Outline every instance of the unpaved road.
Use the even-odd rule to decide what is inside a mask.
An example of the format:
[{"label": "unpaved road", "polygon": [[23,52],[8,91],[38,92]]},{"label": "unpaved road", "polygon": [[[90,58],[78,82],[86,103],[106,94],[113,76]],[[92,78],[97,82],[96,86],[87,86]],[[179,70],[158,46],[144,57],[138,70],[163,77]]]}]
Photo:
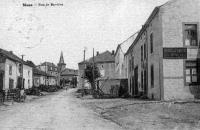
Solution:
[{"label": "unpaved road", "polygon": [[109,121],[102,118],[96,113],[90,109],[87,108],[81,105],[81,100],[76,98],[72,96],[73,89],[67,91],[63,90],[59,92],[54,93],[53,95],[49,95],[26,103],[15,104],[11,106],[5,107],[1,106],[0,113],[0,130],[120,130],[120,127],[114,123]]}]

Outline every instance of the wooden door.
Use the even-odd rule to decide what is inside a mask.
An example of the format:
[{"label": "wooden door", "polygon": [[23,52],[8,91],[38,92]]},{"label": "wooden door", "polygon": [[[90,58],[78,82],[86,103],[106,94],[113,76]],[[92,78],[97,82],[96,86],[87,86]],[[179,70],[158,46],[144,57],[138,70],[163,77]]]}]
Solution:
[{"label": "wooden door", "polygon": [[4,74],[2,73],[0,73],[0,90],[3,90],[3,78]]},{"label": "wooden door", "polygon": [[134,82],[135,86],[134,84],[135,92],[136,97],[138,94],[138,68],[137,66],[134,70],[134,75],[135,79],[134,77]]}]

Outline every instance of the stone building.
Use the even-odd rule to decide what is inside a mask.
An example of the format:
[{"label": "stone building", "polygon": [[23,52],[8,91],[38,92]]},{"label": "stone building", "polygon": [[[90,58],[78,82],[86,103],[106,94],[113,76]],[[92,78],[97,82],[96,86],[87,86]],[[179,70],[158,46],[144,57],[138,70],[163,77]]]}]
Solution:
[{"label": "stone building", "polygon": [[[33,76],[33,71],[32,67],[20,58],[13,53],[12,51],[8,51],[1,49],[0,50],[0,90],[6,90],[18,88],[20,89],[24,88],[27,89],[32,87],[33,83],[32,84],[33,79],[32,74]],[[22,76],[23,78],[23,87],[22,84]],[[22,69],[23,69],[23,73],[22,73]],[[22,66],[23,63],[23,67]],[[22,75],[23,74],[23,77]]]},{"label": "stone building", "polygon": [[133,96],[146,96],[151,99],[162,100],[187,99],[194,98],[194,96],[191,92],[190,87],[193,85],[198,85],[200,80],[200,71],[199,67],[200,65],[198,61],[200,57],[199,54],[199,45],[200,35],[199,31],[200,13],[200,0],[172,0],[162,5],[155,8],[143,26],[135,40],[128,50],[126,54],[128,58],[128,68],[129,90],[129,94]]},{"label": "stone building", "polygon": [[[94,56],[94,61],[100,72],[101,76],[102,77],[98,80],[103,80],[116,78],[115,77],[115,64],[114,55],[114,51],[112,51],[112,53],[108,51],[106,51],[102,53],[97,52],[96,56]],[[91,58],[87,60],[86,59],[85,65],[84,63],[83,61],[78,64],[79,68],[79,75],[78,79],[79,83],[79,87],[82,87],[84,82],[84,86],[87,87],[91,88],[90,87],[88,83],[86,82],[88,81],[83,80],[84,66],[88,63],[93,63],[93,58]]]},{"label": "stone building", "polygon": [[46,77],[45,81],[45,85],[59,85],[59,77],[58,79],[59,75],[58,68],[54,63],[46,62],[43,63],[38,66],[37,67],[37,68],[46,73],[50,76]]}]

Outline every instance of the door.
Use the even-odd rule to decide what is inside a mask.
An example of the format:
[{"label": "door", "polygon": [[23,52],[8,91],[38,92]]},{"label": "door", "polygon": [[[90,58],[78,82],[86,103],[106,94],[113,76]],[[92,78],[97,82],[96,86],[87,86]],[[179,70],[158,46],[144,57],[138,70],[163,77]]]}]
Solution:
[{"label": "door", "polygon": [[135,92],[136,97],[138,94],[138,67],[135,67],[134,71],[134,75],[135,79],[134,77],[134,82],[135,86],[134,84]]},{"label": "door", "polygon": [[148,83],[147,79],[148,81],[147,76],[147,70],[145,68],[144,73],[144,95],[147,96],[148,89],[148,85],[146,84]]},{"label": "door", "polygon": [[131,80],[132,82],[131,83],[132,95],[134,95],[134,76],[131,76]]},{"label": "door", "polygon": [[3,90],[3,75],[5,74],[1,73],[0,74],[0,90]]}]

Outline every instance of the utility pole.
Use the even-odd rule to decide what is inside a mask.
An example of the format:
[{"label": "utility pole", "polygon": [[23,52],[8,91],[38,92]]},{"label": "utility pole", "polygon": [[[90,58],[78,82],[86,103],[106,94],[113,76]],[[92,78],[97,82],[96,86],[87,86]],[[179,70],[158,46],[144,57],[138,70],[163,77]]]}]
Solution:
[{"label": "utility pole", "polygon": [[84,91],[85,77],[85,70],[86,66],[85,61],[85,55],[86,49],[84,47],[84,58],[83,59],[84,63],[83,76],[82,89],[82,98],[84,95]]},{"label": "utility pole", "polygon": [[21,62],[22,68],[22,85],[21,90],[23,88],[24,89],[23,76],[23,68],[24,56],[26,56],[22,54],[21,56],[22,58],[22,64]]}]

